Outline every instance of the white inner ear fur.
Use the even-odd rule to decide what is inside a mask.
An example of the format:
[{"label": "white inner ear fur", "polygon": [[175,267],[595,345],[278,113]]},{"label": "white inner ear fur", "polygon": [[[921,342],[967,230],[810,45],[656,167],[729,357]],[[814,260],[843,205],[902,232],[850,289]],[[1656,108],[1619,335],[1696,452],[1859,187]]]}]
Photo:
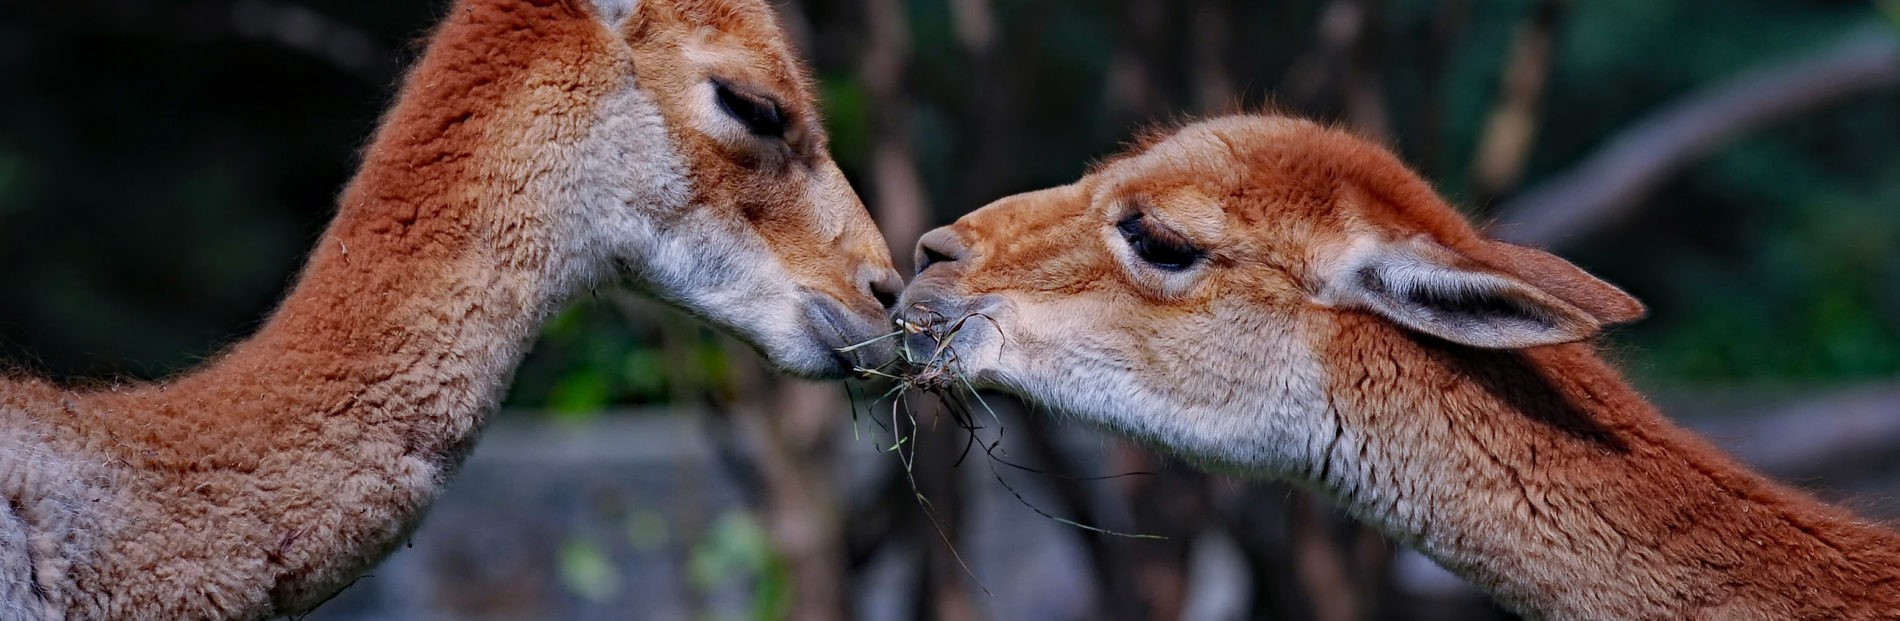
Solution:
[{"label": "white inner ear fur", "polygon": [[1324,304],[1370,311],[1407,328],[1469,346],[1508,349],[1573,342],[1594,336],[1601,327],[1587,313],[1513,276],[1458,267],[1455,253],[1421,237],[1398,243],[1359,237],[1331,261],[1319,299]]},{"label": "white inner ear fur", "polygon": [[626,19],[635,13],[640,0],[591,0],[594,6],[597,17],[608,26],[616,29],[624,23]]}]

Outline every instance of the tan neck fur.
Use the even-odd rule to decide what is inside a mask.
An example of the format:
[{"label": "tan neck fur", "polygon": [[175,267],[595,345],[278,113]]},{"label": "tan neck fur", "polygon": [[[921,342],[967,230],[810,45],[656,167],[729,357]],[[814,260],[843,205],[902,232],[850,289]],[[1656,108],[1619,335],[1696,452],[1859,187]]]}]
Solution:
[{"label": "tan neck fur", "polygon": [[[500,138],[520,55],[483,54],[483,50],[545,44],[547,38],[587,39],[548,30],[588,21],[539,18],[534,13],[570,8],[521,5],[473,5],[440,33],[385,123],[293,291],[259,332],[196,372],[160,384],[80,392],[28,381],[0,387],[0,412],[15,444],[39,449],[0,456],[0,470],[16,481],[15,511],[28,525],[30,578],[45,609],[20,609],[18,618],[257,618],[309,609],[397,546],[464,457],[544,316],[562,301],[572,284],[551,280],[540,255],[556,251],[549,223],[497,218],[511,203],[548,197],[522,195],[544,171],[516,163]],[[580,107],[538,111],[553,117],[593,112]],[[58,483],[64,477],[93,483],[77,491]]]},{"label": "tan neck fur", "polygon": [[1319,474],[1321,488],[1338,496],[1349,509],[1532,616],[1560,619],[1872,619],[1900,617],[1900,537],[1764,479],[1664,419],[1584,344],[1511,351],[1474,350],[1404,333],[1371,320],[1343,315],[1329,369],[1340,430]]},{"label": "tan neck fur", "polygon": [[[364,253],[352,258],[408,267],[413,280],[397,279],[379,295],[372,289],[343,298],[379,297],[381,304],[343,305],[325,292],[328,279],[353,270],[338,254],[314,261],[292,298],[262,331],[202,371],[156,387],[71,396],[76,409],[62,425],[90,446],[71,446],[75,455],[93,447],[115,481],[110,505],[120,529],[103,535],[91,574],[74,576],[72,610],[125,609],[223,616],[239,610],[302,610],[368,566],[399,542],[467,454],[487,414],[493,410],[536,325],[526,320],[545,306],[517,276],[482,269],[477,261],[439,263]],[[148,574],[155,563],[163,575],[191,576],[207,595],[268,593],[269,602],[199,601],[179,597],[179,585]],[[220,533],[211,541],[190,533]]]}]

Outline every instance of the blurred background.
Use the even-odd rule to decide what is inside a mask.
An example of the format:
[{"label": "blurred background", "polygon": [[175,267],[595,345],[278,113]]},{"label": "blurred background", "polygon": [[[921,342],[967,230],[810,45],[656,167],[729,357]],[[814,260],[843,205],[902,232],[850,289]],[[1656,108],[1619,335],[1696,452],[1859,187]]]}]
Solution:
[{"label": "blurred background", "polygon": [[[1411,0],[774,0],[819,80],[835,155],[871,206],[903,263],[919,233],[1009,193],[1068,182],[1143,126],[1220,111],[1273,108],[1330,120],[1384,140],[1496,235],[1553,249],[1647,301],[1651,317],[1608,337],[1620,364],[1673,415],[1767,472],[1884,519],[1900,509],[1900,179],[1900,1]],[[1210,476],[1136,445],[992,396],[976,446],[926,398],[907,403],[916,426],[878,398],[889,386],[798,383],[771,376],[744,347],[626,292],[600,291],[550,322],[473,459],[408,547],[318,611],[311,619],[1478,619],[1511,617],[1451,576],[1290,487]],[[0,363],[82,383],[162,378],[191,366],[252,329],[286,288],[408,62],[414,59],[444,0],[74,0],[0,3]],[[1165,539],[1129,538],[1079,528],[1056,518]],[[888,450],[898,437],[917,453],[908,467]]]}]

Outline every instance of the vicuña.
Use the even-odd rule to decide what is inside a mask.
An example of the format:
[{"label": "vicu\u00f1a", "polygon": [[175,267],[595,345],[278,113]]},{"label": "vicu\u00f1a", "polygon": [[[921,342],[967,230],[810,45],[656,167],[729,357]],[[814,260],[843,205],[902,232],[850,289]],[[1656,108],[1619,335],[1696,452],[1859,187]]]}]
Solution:
[{"label": "vicu\u00f1a", "polygon": [[764,0],[461,0],[453,4],[406,80],[292,291],[258,332],[191,373],[153,384],[80,392],[26,377],[0,383],[0,619],[249,619],[303,612],[333,594],[400,543],[464,458],[543,320],[579,291],[624,281],[735,334],[787,372],[814,377],[840,377],[853,366],[836,349],[884,330],[884,305],[901,285],[874,224],[830,157],[806,73]]},{"label": "vicu\u00f1a", "polygon": [[1635,320],[1645,311],[1634,298],[1549,253],[1486,239],[1401,162],[1373,143],[1305,121],[1271,116],[1238,116],[1203,121],[1147,141],[1069,185],[1003,199],[923,237],[917,249],[921,272],[900,300],[900,319],[925,329],[913,350],[932,351],[932,340],[948,338],[961,372],[971,380],[1160,445],[1203,463],[1298,482],[1328,494],[1358,517],[1460,574],[1524,615],[1554,619],[1900,619],[1900,535],[1760,476],[1665,419],[1586,343],[1609,325]]}]

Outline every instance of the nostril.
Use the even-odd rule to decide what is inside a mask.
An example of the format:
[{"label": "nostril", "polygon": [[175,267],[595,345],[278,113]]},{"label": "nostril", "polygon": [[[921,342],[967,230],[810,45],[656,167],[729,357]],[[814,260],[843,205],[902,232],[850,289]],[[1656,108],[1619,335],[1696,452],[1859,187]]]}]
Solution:
[{"label": "nostril", "polygon": [[926,246],[921,248],[922,256],[922,260],[918,262],[918,268],[920,272],[929,266],[938,263],[955,261],[951,257],[934,248]]},{"label": "nostril", "polygon": [[935,264],[963,260],[968,251],[967,247],[956,233],[949,227],[942,227],[924,234],[917,244],[916,271],[921,274],[924,270]]},{"label": "nostril", "polygon": [[884,309],[889,310],[896,307],[903,287],[903,281],[893,272],[887,272],[879,276],[873,277],[868,283],[868,289],[870,293]]},{"label": "nostril", "polygon": [[873,297],[877,300],[881,307],[888,310],[894,308],[897,304],[899,295],[897,292],[887,290],[883,287],[879,286],[873,288],[872,293]]}]

